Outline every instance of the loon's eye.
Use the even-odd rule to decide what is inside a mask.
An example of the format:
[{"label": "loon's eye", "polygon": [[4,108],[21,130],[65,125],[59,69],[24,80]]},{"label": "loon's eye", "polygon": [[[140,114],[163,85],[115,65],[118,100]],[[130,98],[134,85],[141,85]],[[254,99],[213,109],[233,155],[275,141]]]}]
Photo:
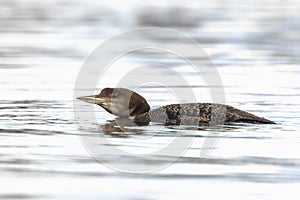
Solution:
[{"label": "loon's eye", "polygon": [[117,98],[118,97],[120,93],[117,91],[113,91],[112,96],[112,98]]}]

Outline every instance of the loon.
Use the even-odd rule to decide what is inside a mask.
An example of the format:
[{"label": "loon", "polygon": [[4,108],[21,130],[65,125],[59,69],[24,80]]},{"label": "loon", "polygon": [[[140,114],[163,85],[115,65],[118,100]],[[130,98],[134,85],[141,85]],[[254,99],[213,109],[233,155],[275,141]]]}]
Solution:
[{"label": "loon", "polygon": [[121,118],[128,118],[139,125],[147,125],[151,122],[155,122],[164,123],[164,125],[192,125],[203,126],[218,125],[234,123],[270,124],[275,124],[275,122],[269,120],[238,109],[228,105],[213,103],[195,103],[173,104],[168,105],[151,110],[150,107],[145,98],[133,91],[123,88],[104,88],[98,95],[86,96],[76,98],[85,102],[99,105],[108,112]]}]

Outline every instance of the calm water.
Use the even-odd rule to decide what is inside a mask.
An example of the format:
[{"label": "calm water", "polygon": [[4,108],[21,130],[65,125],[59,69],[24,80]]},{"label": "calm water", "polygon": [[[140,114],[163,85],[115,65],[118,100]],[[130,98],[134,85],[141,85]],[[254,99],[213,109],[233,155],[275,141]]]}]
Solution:
[{"label": "calm water", "polygon": [[[299,4],[290,1],[284,5],[262,1],[241,4],[237,1],[229,1],[225,4],[215,1],[210,4],[188,2],[184,4],[179,2],[170,5],[166,2],[150,2],[143,4],[136,1],[125,1],[121,4],[113,1],[109,3],[89,1],[15,1],[0,2],[0,138],[1,142],[0,147],[0,198],[7,199],[161,199],[223,198],[264,199],[284,198],[298,199],[300,183],[300,114],[300,41]],[[215,63],[221,77],[226,96],[226,103],[275,121],[278,125],[242,125],[228,126],[218,129],[201,128],[197,130],[194,142],[181,158],[168,167],[154,173],[146,174],[133,174],[121,173],[109,168],[94,160],[86,150],[80,138],[74,117],[73,102],[73,94],[76,77],[86,57],[101,43],[114,35],[133,28],[146,26],[158,26],[172,28],[193,38],[201,44]],[[163,127],[158,124],[146,127],[136,127],[136,131],[141,134],[124,137],[117,135],[106,135],[113,145],[134,152],[141,152],[155,149],[176,137],[191,137],[190,127]],[[148,100],[152,108],[175,102],[161,86],[145,88],[140,91]],[[106,163],[125,162],[140,165],[156,166],[163,162],[163,156],[137,160],[133,157],[120,158],[120,156],[107,154]],[[216,145],[205,159],[199,157],[203,142],[208,138],[219,138]],[[98,123],[103,126],[115,117],[100,108],[96,108]],[[185,67],[167,58],[161,58],[161,62],[172,66],[193,79],[193,75]],[[142,61],[134,56],[129,62],[123,61],[125,66]],[[194,85],[200,92],[208,90],[204,85]],[[181,43],[162,37],[162,42]],[[199,98],[205,101],[210,101],[204,96]],[[181,84],[174,87],[185,89]],[[92,129],[89,134],[98,134]],[[149,139],[153,133],[158,134]]]}]

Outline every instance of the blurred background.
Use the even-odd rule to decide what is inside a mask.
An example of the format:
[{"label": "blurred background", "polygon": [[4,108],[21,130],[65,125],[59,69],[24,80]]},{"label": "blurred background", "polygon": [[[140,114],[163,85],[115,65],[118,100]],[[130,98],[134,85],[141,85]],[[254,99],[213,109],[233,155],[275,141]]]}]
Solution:
[{"label": "blurred background", "polygon": [[[297,199],[299,195],[300,177],[299,121],[300,102],[300,4],[297,0],[277,1],[264,0],[244,1],[237,0],[187,1],[149,0],[144,1],[132,0],[112,1],[72,0],[0,0],[0,171],[0,199],[100,199],[174,199],[207,197],[212,199],[221,198],[265,199],[286,198]],[[139,27],[163,27],[176,30],[194,39],[204,48],[215,64],[223,81],[227,103],[278,122],[277,126],[240,126],[230,127],[216,132],[221,139],[209,157],[205,159],[198,158],[200,148],[197,144],[172,166],[153,174],[136,175],[119,173],[102,165],[91,158],[80,142],[72,111],[74,83],[79,70],[88,55],[103,42],[117,34]],[[111,137],[117,146],[130,147],[135,151],[145,147],[150,148],[157,145],[141,141],[137,135],[127,138]],[[142,91],[150,99],[150,103],[153,107],[170,103],[160,88]],[[160,127],[166,132],[161,141],[179,134],[188,135],[188,131]],[[197,140],[200,144],[210,130],[199,130]],[[99,108],[102,123],[113,117]],[[156,165],[160,159],[154,158],[139,162]],[[107,156],[111,162],[116,162],[120,158]],[[166,38],[163,42],[181,42]],[[141,132],[152,132],[151,128],[145,128]],[[128,162],[136,162],[128,158]]]},{"label": "blurred background", "polygon": [[[11,64],[16,68],[19,63],[15,62],[8,62],[8,57],[17,56],[18,58],[23,57],[22,64],[37,64],[53,57],[65,61],[83,60],[89,53],[103,41],[119,33],[139,27],[160,27],[173,28],[191,37],[203,45],[214,59],[218,67],[227,66],[229,62],[235,62],[242,66],[253,62],[261,62],[275,65],[299,63],[299,6],[296,1],[287,1],[284,5],[279,1],[236,1],[232,0],[203,2],[190,0],[184,1],[136,1],[132,0],[118,1],[86,1],[48,0],[41,2],[34,0],[23,1],[21,0],[1,1],[0,15],[1,31],[1,54],[3,58],[2,66],[7,59],[7,64]],[[259,55],[254,58],[246,55],[248,51]],[[221,52],[214,52],[217,50],[208,51],[213,47],[218,47]],[[33,61],[31,57],[37,57]]]}]

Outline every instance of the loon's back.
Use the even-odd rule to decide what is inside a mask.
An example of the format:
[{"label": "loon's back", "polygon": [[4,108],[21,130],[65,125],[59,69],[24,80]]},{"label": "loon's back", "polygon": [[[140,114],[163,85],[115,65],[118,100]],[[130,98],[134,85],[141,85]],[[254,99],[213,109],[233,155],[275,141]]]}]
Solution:
[{"label": "loon's back", "polygon": [[[235,122],[240,122],[258,124],[276,124],[269,120],[235,108],[231,106],[221,104],[209,103],[188,103],[186,104],[174,104],[168,105],[149,111],[148,115],[149,121],[156,122],[162,122],[168,125],[180,125],[178,124],[187,125],[214,125]],[[144,116],[138,118],[142,118],[146,116]]]}]

